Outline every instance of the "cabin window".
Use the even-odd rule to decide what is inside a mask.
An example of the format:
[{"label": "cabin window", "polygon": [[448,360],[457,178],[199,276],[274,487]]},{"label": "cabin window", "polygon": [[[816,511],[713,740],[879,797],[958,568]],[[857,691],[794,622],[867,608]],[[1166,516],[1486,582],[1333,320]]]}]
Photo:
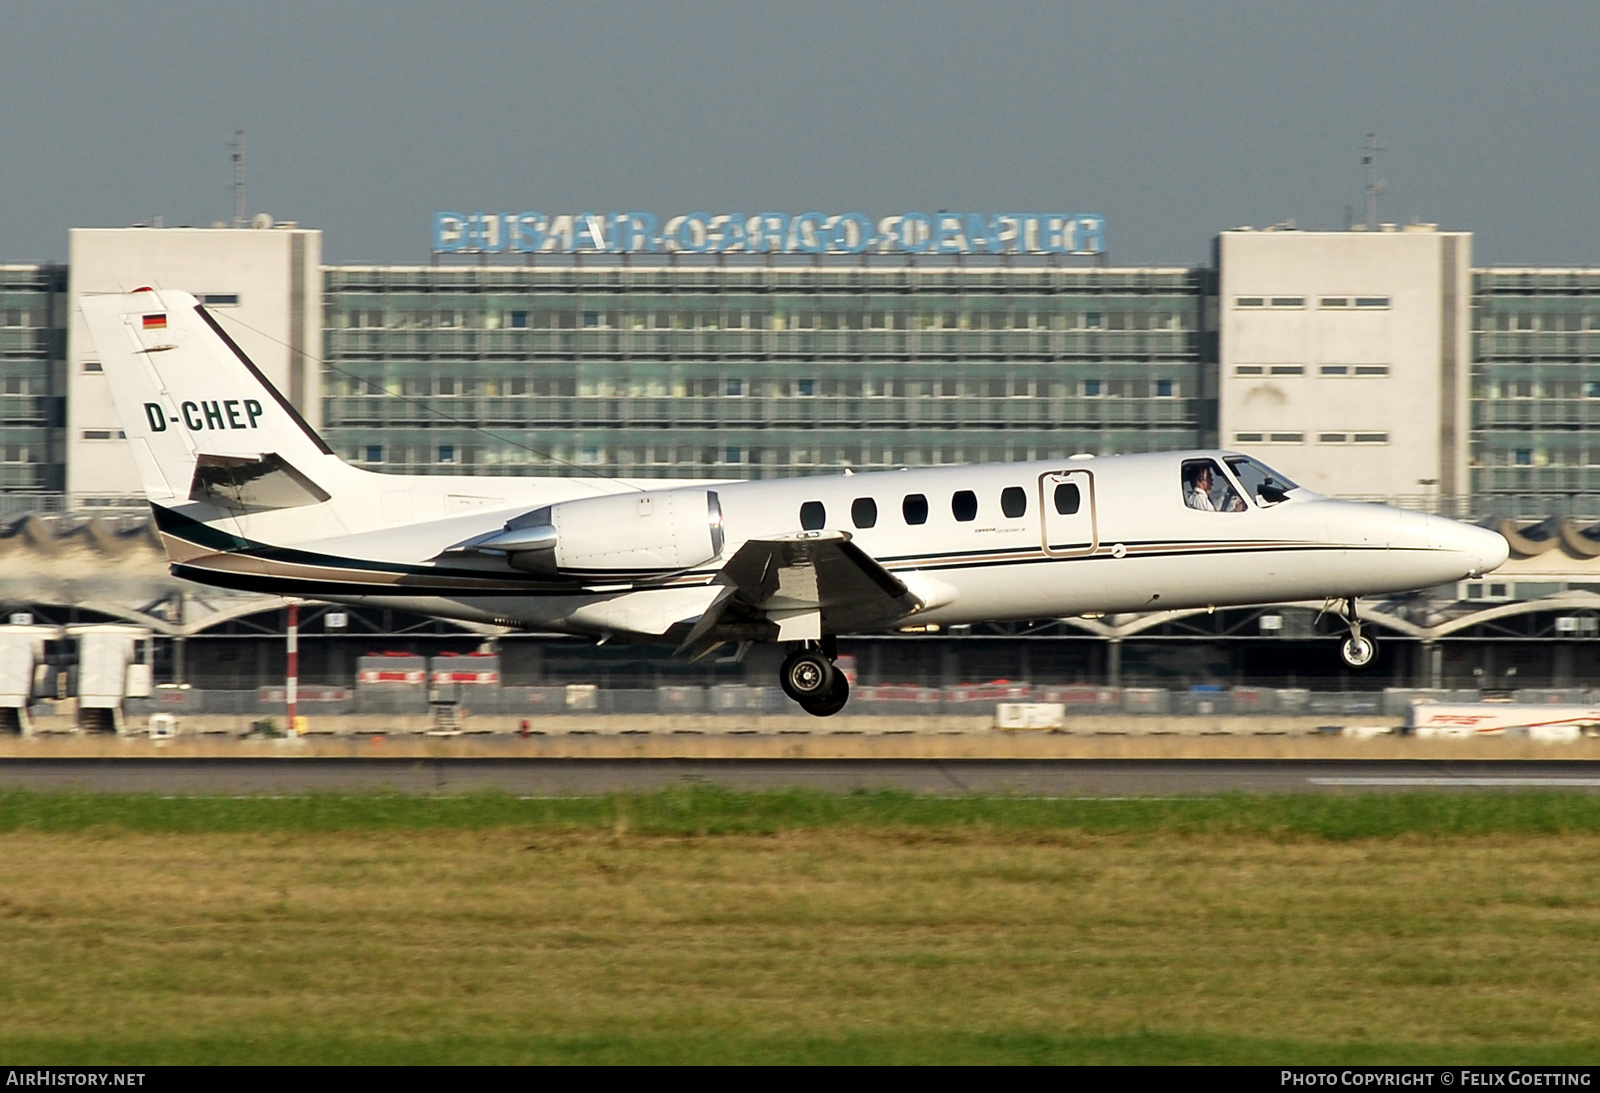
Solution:
[{"label": "cabin window", "polygon": [[978,503],[974,491],[964,490],[953,494],[951,503],[953,515],[958,522],[969,522],[976,519],[978,508]]},{"label": "cabin window", "polygon": [[1184,503],[1189,508],[1202,511],[1225,512],[1236,512],[1245,511],[1246,505],[1235,490],[1230,481],[1213,460],[1209,459],[1185,460],[1182,465],[1181,480]]},{"label": "cabin window", "polygon": [[862,529],[875,527],[877,517],[877,508],[874,498],[857,498],[852,502],[851,511],[852,520],[856,528]]},{"label": "cabin window", "polygon": [[1001,505],[1002,511],[1006,517],[1014,519],[1024,516],[1027,510],[1027,496],[1025,491],[1022,487],[1014,486],[1005,488],[1001,495]]},{"label": "cabin window", "polygon": [[1059,515],[1072,515],[1077,513],[1081,506],[1081,492],[1079,486],[1073,483],[1060,483],[1055,487],[1053,499],[1055,509]]},{"label": "cabin window", "polygon": [[824,504],[819,501],[807,501],[800,507],[800,522],[803,530],[820,530],[824,528],[826,521],[826,514]]},{"label": "cabin window", "polygon": [[912,494],[905,497],[902,504],[902,510],[905,521],[908,525],[921,525],[926,523],[929,515],[929,503],[924,494]]}]

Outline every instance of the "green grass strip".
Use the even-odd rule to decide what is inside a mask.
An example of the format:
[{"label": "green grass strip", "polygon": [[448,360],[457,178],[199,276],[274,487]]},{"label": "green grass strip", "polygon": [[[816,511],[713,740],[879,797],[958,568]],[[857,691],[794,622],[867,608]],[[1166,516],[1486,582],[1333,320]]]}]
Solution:
[{"label": "green grass strip", "polygon": [[1386,795],[1232,795],[1177,799],[1043,799],[996,797],[922,797],[894,790],[837,795],[816,791],[740,792],[713,787],[695,787],[648,793],[529,800],[496,793],[449,796],[385,794],[317,794],[281,797],[176,797],[28,791],[0,791],[0,831],[81,831],[100,828],[146,832],[465,830],[504,828],[614,830],[657,835],[770,834],[800,830],[905,828],[1305,837],[1348,840],[1420,835],[1562,834],[1600,830],[1600,795],[1551,792],[1499,793],[1413,793]]},{"label": "green grass strip", "polygon": [[1076,1035],[1057,1032],[976,1033],[959,1030],[892,1031],[835,1037],[755,1036],[707,1032],[664,1035],[607,1033],[562,1037],[534,1034],[523,1037],[361,1038],[323,1037],[276,1029],[249,1036],[201,1038],[163,1037],[149,1039],[0,1037],[0,1053],[13,1065],[255,1065],[288,1064],[338,1065],[557,1064],[1089,1064],[1196,1065],[1580,1065],[1600,1058],[1600,1042],[1584,1044],[1350,1042],[1183,1034]]}]

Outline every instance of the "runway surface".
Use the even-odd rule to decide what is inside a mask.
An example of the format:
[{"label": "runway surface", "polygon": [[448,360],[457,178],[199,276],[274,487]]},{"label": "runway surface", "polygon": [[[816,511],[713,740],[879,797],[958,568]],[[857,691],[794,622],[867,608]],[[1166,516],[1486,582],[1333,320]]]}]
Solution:
[{"label": "runway surface", "polygon": [[1236,792],[1261,794],[1314,793],[1545,791],[1600,792],[1600,768],[1592,761],[1573,760],[1079,759],[779,759],[385,758],[174,758],[16,758],[0,761],[0,789],[18,789],[185,795],[289,795],[348,791],[429,794],[499,791],[522,796],[577,796],[705,784],[745,790],[804,788],[834,793],[889,788],[929,795],[983,794],[1058,797],[1192,796]]}]

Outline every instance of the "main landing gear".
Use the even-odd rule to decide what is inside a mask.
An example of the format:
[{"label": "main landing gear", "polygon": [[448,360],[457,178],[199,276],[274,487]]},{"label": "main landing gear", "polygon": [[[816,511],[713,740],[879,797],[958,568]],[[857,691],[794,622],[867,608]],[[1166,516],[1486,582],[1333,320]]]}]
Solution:
[{"label": "main landing gear", "polygon": [[1340,616],[1349,628],[1349,634],[1342,642],[1340,648],[1340,657],[1349,668],[1359,670],[1369,667],[1376,659],[1377,647],[1375,639],[1363,633],[1356,607],[1356,598],[1352,596],[1343,601],[1340,610]]},{"label": "main landing gear", "polygon": [[808,642],[791,652],[784,661],[780,671],[780,684],[785,693],[807,712],[815,716],[824,717],[838,713],[848,701],[849,686],[844,674],[833,664],[837,654],[836,644],[830,636],[819,642]]}]

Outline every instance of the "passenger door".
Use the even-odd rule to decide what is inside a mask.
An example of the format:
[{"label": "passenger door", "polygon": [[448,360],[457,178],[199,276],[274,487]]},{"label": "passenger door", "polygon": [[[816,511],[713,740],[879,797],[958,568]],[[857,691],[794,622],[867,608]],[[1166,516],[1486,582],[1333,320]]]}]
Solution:
[{"label": "passenger door", "polygon": [[1039,479],[1039,506],[1042,524],[1042,544],[1046,553],[1052,556],[1069,556],[1093,553],[1098,546],[1093,475],[1087,469],[1044,473]]}]

